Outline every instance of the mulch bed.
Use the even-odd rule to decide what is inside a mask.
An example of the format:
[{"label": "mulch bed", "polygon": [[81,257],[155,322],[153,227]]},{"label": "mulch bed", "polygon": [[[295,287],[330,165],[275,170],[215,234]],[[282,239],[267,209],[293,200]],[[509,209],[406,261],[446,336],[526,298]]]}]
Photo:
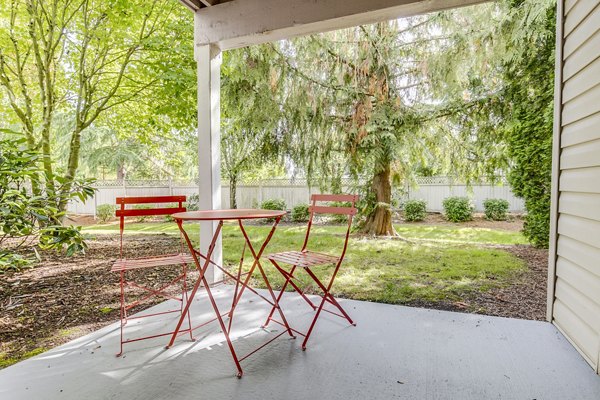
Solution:
[{"label": "mulch bed", "polygon": [[437,309],[449,311],[474,313],[494,316],[535,320],[546,320],[548,249],[537,249],[528,245],[515,245],[513,246],[493,246],[497,248],[501,248],[510,252],[525,262],[528,268],[521,272],[512,285],[491,289],[485,292],[477,292],[459,302],[435,302],[417,301],[411,302],[405,305],[416,307]]},{"label": "mulch bed", "polygon": [[[0,353],[5,353],[5,357],[19,359],[34,349],[51,348],[86,334],[119,319],[119,299],[118,274],[109,271],[118,254],[119,244],[117,236],[103,235],[88,241],[89,248],[86,255],[66,259],[58,254],[43,254],[44,260],[36,268],[17,273],[7,273],[0,276]],[[540,320],[544,319],[546,307],[547,251],[535,249],[529,246],[520,245],[503,247],[525,261],[529,268],[518,277],[513,285],[477,294],[460,302],[450,303],[436,303],[414,302],[407,305],[413,306],[500,316]],[[178,239],[165,235],[153,236],[127,236],[128,251],[139,256],[177,251]],[[171,266],[139,272],[130,276],[138,282],[155,287],[177,275]],[[156,299],[142,303],[139,308],[145,308],[160,301]],[[191,272],[189,282],[193,281],[196,272]]]}]

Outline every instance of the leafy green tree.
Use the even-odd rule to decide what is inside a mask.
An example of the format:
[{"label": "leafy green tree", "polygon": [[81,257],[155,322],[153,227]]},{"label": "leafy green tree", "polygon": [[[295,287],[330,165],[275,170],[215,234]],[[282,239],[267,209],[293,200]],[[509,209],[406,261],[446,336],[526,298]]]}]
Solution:
[{"label": "leafy green tree", "polygon": [[[42,249],[53,249],[64,250],[69,255],[85,250],[86,246],[78,229],[74,227],[61,226],[60,219],[64,214],[55,207],[50,206],[47,198],[42,195],[31,195],[29,187],[31,182],[35,182],[42,173],[39,162],[40,154],[27,148],[27,139],[21,134],[2,129],[0,135],[0,273],[9,269],[17,270],[30,264],[32,260],[23,257],[18,251],[24,246],[38,246]],[[68,199],[77,198],[83,201],[93,194],[93,190],[87,184],[76,181],[72,184],[77,187],[77,191],[71,193]]]},{"label": "leafy green tree", "polygon": [[556,11],[554,2],[511,1],[511,8],[515,21],[512,27],[513,34],[519,33],[516,38],[522,50],[516,63],[509,61],[505,64],[506,98],[510,104],[505,125],[507,134],[508,154],[512,162],[509,179],[513,192],[524,199],[527,212],[524,225],[524,235],[537,247],[547,247],[549,242],[553,120],[555,37],[555,25]]},{"label": "leafy green tree", "polygon": [[[296,161],[304,167],[309,175],[331,176],[331,161],[342,171],[367,182],[363,189],[362,214],[362,231],[374,235],[394,235],[391,208],[393,185],[413,181],[417,167],[453,172],[461,177],[470,178],[502,166],[502,148],[494,144],[496,136],[482,137],[477,134],[483,124],[462,129],[467,125],[451,119],[457,112],[480,107],[480,96],[466,99],[458,95],[466,89],[461,81],[454,82],[451,95],[440,89],[439,83],[448,79],[447,71],[429,63],[431,57],[445,48],[460,45],[464,37],[443,35],[438,32],[446,22],[443,14],[432,14],[312,36],[276,46],[282,70],[289,74],[285,103],[287,150]],[[473,20],[471,9],[462,9],[463,20]],[[476,15],[489,14],[490,6]],[[465,62],[467,72],[472,62]]]},{"label": "leafy green tree", "polygon": [[[161,41],[160,30],[172,16],[171,11],[179,5],[167,0],[141,1],[41,0],[12,1],[0,10],[0,87],[7,96],[10,107],[19,120],[30,150],[39,150],[42,155],[43,174],[32,181],[33,193],[38,196],[44,191],[49,201],[61,211],[66,209],[66,194],[71,192],[79,166],[82,134],[109,110],[122,106],[146,93],[159,79],[147,72],[155,59],[163,56],[153,52],[166,45]],[[69,151],[63,176],[57,176],[54,166],[51,132],[56,112],[66,109],[72,110],[74,123],[69,133]]]},{"label": "leafy green tree", "polygon": [[222,105],[221,150],[223,173],[228,179],[230,187],[230,208],[237,208],[236,189],[243,176],[267,163],[276,164],[281,153],[278,142],[278,130],[282,115],[280,111],[283,86],[272,63],[273,54],[268,45],[225,52],[222,70]]},{"label": "leafy green tree", "polygon": [[[547,247],[549,235],[552,149],[556,1],[551,0],[535,1],[531,0],[507,0],[492,5],[485,23],[478,18],[479,22],[470,25],[480,26],[467,37],[458,25],[462,20],[455,18],[457,11],[448,12],[443,34],[454,37],[453,41],[462,44],[432,57],[432,65],[454,78],[440,84],[438,90],[453,94],[457,106],[448,121],[466,131],[477,132],[478,141],[493,138],[490,142],[502,148],[510,167],[508,179],[514,193],[524,199],[527,212],[524,227],[524,234],[535,246]],[[465,108],[460,106],[460,95],[477,99],[477,107]],[[472,68],[466,68],[464,60],[471,60]],[[461,80],[461,85],[452,84]],[[462,86],[464,93],[457,91]]]}]

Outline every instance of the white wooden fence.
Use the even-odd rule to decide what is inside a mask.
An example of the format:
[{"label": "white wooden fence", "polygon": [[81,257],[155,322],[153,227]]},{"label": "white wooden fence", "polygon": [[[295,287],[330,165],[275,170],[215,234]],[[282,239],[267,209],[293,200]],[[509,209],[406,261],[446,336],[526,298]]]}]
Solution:
[{"label": "white wooden fence", "polygon": [[[524,206],[523,201],[513,195],[509,186],[505,184],[497,185],[485,183],[468,186],[460,183],[454,183],[450,177],[424,177],[417,179],[417,186],[395,191],[395,197],[400,200],[415,199],[421,199],[426,201],[428,211],[442,211],[442,202],[444,198],[451,196],[466,196],[472,198],[476,211],[483,211],[483,200],[490,198],[497,198],[509,200],[510,212],[524,212]],[[199,193],[201,189],[194,181],[158,180],[145,180],[131,181],[115,180],[113,181],[98,181],[95,185],[97,190],[94,197],[83,203],[76,201],[71,202],[68,207],[69,212],[79,214],[95,214],[96,207],[103,204],[115,204],[115,198],[125,196],[137,196],[190,195]],[[289,209],[300,203],[308,203],[311,193],[319,193],[318,188],[310,188],[305,180],[272,179],[241,184],[237,188],[237,203],[239,208],[250,208],[259,206],[262,201],[269,199],[284,199]],[[223,208],[229,208],[229,184],[223,184],[221,192]]]}]

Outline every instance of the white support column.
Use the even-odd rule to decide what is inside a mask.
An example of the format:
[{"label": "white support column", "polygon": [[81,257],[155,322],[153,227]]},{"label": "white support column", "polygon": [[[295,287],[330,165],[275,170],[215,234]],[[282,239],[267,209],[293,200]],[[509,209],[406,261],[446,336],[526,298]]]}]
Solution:
[{"label": "white support column", "polygon": [[[197,63],[198,93],[198,138],[199,166],[199,209],[204,210],[221,209],[220,154],[220,78],[221,52],[215,45],[204,45],[195,47],[195,55]],[[217,222],[201,222],[200,227],[200,251],[205,255],[217,225]],[[208,282],[215,282],[222,279],[222,273],[210,266],[207,273]],[[222,247],[220,237],[213,253],[213,260],[222,265]]]}]

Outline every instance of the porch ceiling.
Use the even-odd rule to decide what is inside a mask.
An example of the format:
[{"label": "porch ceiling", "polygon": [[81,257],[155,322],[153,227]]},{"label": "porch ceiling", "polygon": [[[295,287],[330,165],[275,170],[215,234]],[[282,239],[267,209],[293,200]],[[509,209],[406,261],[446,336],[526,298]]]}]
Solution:
[{"label": "porch ceiling", "polygon": [[383,21],[419,14],[481,3],[488,0],[318,0],[236,0],[232,1],[198,0],[179,0],[195,12],[195,40],[197,46],[213,44],[224,50],[304,35]]},{"label": "porch ceiling", "polygon": [[[240,381],[234,377],[235,369],[226,345],[215,323],[196,333],[197,342],[193,343],[181,338],[171,350],[164,350],[165,338],[129,344],[123,358],[113,356],[118,348],[118,324],[114,324],[92,334],[0,371],[0,399],[104,399],[108,398],[171,399],[205,398],[226,399],[392,399],[480,399],[499,398],[522,399],[596,399],[600,390],[600,380],[560,333],[550,323],[463,314],[355,301],[342,301],[358,323],[357,327],[349,327],[336,317],[326,314],[320,319],[306,352],[302,352],[298,340],[280,338],[244,362],[244,376]],[[242,353],[260,343],[270,334],[258,329],[268,306],[249,293],[236,312],[238,316],[235,345]],[[291,324],[302,328],[313,314],[305,302],[288,295],[283,304]],[[207,299],[202,295],[193,302],[192,311],[196,321],[206,320],[210,314]],[[144,327],[144,333],[174,325],[175,319],[163,317],[160,321]],[[224,307],[230,302],[231,288],[222,285],[217,291],[218,303]],[[173,305],[164,303],[156,307],[157,311]],[[141,326],[134,324],[128,327],[134,331]]]}]

